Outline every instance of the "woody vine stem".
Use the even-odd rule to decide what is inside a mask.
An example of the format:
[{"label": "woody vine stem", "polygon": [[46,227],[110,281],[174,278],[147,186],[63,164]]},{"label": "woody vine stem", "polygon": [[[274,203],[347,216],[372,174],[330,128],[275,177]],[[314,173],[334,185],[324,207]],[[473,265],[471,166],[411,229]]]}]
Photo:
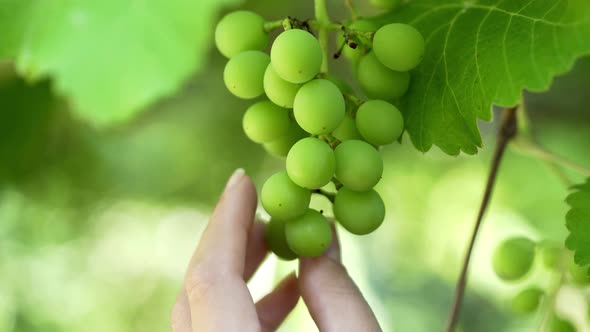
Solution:
[{"label": "woody vine stem", "polygon": [[452,307],[450,312],[446,332],[453,332],[457,324],[462,303],[466,287],[470,261],[478,234],[482,224],[483,218],[490,202],[500,165],[507,147],[510,142],[517,134],[517,128],[516,113],[518,106],[513,108],[505,109],[502,124],[498,135],[496,147],[482,201],[468,247],[456,288]]}]

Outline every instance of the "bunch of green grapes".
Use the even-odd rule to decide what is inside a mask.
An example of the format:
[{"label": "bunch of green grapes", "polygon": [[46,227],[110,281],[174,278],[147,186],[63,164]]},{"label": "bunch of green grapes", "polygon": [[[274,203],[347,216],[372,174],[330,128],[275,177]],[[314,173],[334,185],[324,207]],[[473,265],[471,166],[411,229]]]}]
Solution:
[{"label": "bunch of green grapes", "polygon": [[[383,176],[383,161],[378,147],[390,144],[399,139],[404,129],[404,120],[400,111],[393,103],[405,94],[409,87],[410,77],[409,71],[420,63],[424,52],[424,38],[415,28],[404,24],[391,24],[380,27],[367,20],[359,20],[341,26],[339,37],[346,55],[357,69],[357,77],[368,99],[364,100],[353,95],[347,85],[322,70],[328,57],[309,24],[289,18],[283,21],[283,30],[272,43],[269,54],[264,51],[269,45],[268,30],[277,26],[250,11],[238,11],[226,15],[219,23],[215,32],[215,42],[220,52],[229,59],[223,74],[227,89],[238,98],[256,99],[243,115],[243,129],[248,138],[261,145],[271,155],[286,159],[286,170],[270,176],[262,186],[260,197],[262,205],[271,218],[266,229],[266,240],[269,247],[278,257],[288,260],[300,257],[313,257],[321,255],[328,249],[332,241],[330,222],[323,213],[310,208],[311,194],[321,194],[330,198],[334,205],[334,219],[344,228],[353,234],[364,235],[375,231],[385,219],[385,206],[381,197],[374,188]],[[328,192],[322,188],[332,182],[338,192]]]},{"label": "bunch of green grapes", "polygon": [[[517,236],[505,239],[495,250],[492,260],[492,267],[497,276],[505,282],[516,282],[523,281],[533,270],[535,259],[539,258],[541,266],[556,274],[556,280],[562,280],[578,287],[590,287],[590,280],[587,271],[575,264],[571,253],[561,246],[550,241],[544,241],[536,242],[526,237]],[[522,289],[512,298],[511,308],[516,314],[525,315],[536,313],[548,292],[537,286],[527,286]],[[571,322],[559,317],[554,311],[549,320],[548,331],[555,332],[575,332],[576,328]],[[560,277],[562,274],[565,278]]]}]

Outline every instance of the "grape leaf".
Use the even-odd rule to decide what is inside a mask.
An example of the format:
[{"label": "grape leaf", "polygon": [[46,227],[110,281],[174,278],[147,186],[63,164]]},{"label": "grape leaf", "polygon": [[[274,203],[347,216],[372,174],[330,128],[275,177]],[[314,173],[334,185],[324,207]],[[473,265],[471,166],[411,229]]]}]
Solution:
[{"label": "grape leaf", "polygon": [[566,216],[566,224],[570,234],[566,241],[566,247],[575,252],[574,260],[578,265],[583,266],[590,264],[590,177],[585,184],[574,187],[575,191],[567,197],[566,201],[571,207]]},{"label": "grape leaf", "polygon": [[159,0],[145,1],[93,0],[69,1],[35,0],[0,0],[0,57],[14,58],[19,74],[32,79],[47,76],[54,78],[54,87],[59,93],[69,97],[78,115],[96,125],[106,125],[127,120],[148,104],[163,96],[171,94],[196,70],[203,65],[206,50],[208,46],[215,12],[223,5],[240,2],[242,0]]},{"label": "grape leaf", "polygon": [[553,78],[571,69],[577,57],[590,53],[590,2],[585,0],[415,0],[378,19],[381,23],[404,22],[413,25],[424,35],[426,42],[426,53],[423,62],[413,73],[411,88],[401,105],[404,111],[408,131],[415,146],[422,151],[427,151],[435,144],[448,154],[457,155],[462,151],[474,155],[483,144],[477,124],[478,119],[490,121],[492,117],[492,105],[510,107],[519,103],[523,89],[537,92],[547,90]]}]

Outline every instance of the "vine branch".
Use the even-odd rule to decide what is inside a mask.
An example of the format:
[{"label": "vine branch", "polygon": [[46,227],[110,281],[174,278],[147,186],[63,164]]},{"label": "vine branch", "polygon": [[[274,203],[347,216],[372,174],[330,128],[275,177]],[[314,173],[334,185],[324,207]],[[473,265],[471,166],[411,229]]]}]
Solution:
[{"label": "vine branch", "polygon": [[457,324],[461,307],[465,292],[467,282],[469,266],[476,240],[482,224],[483,217],[489,205],[492,195],[498,172],[507,147],[509,143],[517,134],[517,125],[516,114],[518,106],[504,110],[502,124],[498,134],[496,146],[484,194],[470,240],[456,287],[452,307],[450,312],[446,332],[453,332]]},{"label": "vine branch", "polygon": [[539,159],[550,163],[559,165],[563,167],[568,168],[578,173],[587,177],[590,177],[590,168],[580,165],[556,154],[538,145],[530,140],[518,140],[515,142],[515,146],[519,152],[528,155],[535,157]]}]

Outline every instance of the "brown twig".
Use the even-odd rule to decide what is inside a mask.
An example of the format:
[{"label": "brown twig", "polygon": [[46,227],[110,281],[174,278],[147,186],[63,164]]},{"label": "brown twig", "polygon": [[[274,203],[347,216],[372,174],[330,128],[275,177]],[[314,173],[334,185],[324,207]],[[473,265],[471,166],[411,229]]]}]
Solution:
[{"label": "brown twig", "polygon": [[516,136],[517,132],[516,112],[518,107],[505,109],[502,124],[498,135],[497,142],[485,190],[468,248],[462,267],[462,269],[457,283],[454,296],[453,305],[449,314],[449,318],[446,332],[453,332],[457,324],[461,307],[465,292],[470,261],[478,234],[481,227],[482,221],[490,202],[500,165],[509,142]]}]

